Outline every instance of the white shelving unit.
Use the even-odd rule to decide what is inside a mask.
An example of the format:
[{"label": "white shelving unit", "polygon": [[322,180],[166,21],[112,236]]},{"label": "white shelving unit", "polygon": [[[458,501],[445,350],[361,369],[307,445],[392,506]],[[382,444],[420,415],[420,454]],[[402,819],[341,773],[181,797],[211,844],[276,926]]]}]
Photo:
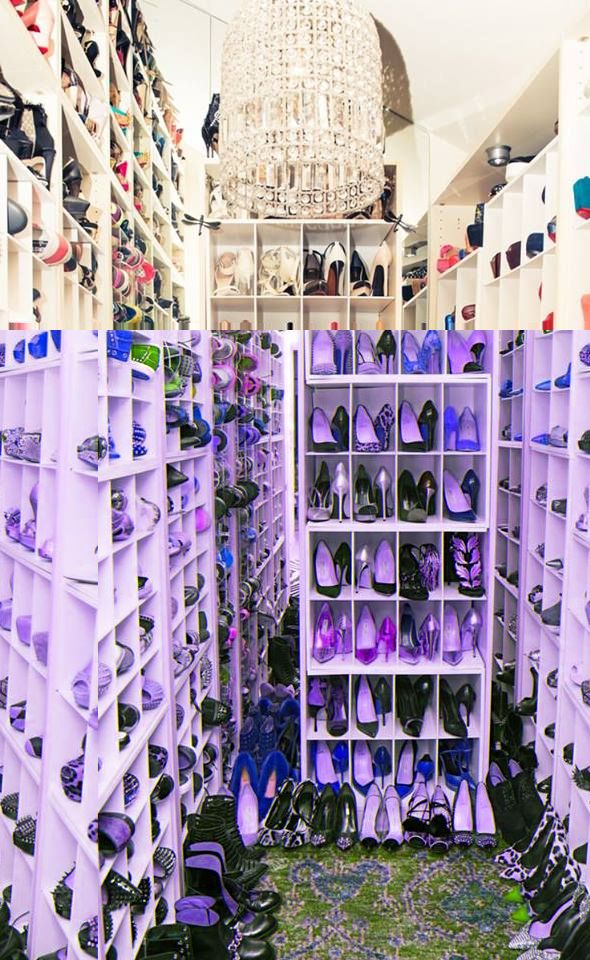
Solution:
[{"label": "white shelving unit", "polygon": [[[4,433],[0,467],[1,513],[14,516],[10,538],[4,523],[0,536],[0,590],[5,617],[0,635],[5,717],[0,725],[0,748],[2,752],[2,805],[0,843],[2,885],[11,887],[11,915],[19,929],[27,928],[31,957],[68,945],[68,957],[84,957],[77,934],[96,913],[97,849],[88,837],[87,826],[96,815],[97,755],[96,734],[89,709],[96,708],[95,628],[98,615],[98,576],[95,556],[97,493],[95,473],[78,459],[75,447],[96,432],[97,351],[95,338],[84,333],[75,338],[44,334],[45,355],[34,357],[40,338],[15,332],[2,335],[4,364],[0,372],[0,409]],[[69,881],[71,897],[65,916],[56,916],[51,891],[75,865]],[[34,851],[25,852],[13,842],[28,817],[35,825]],[[87,670],[89,706],[80,706],[73,694],[73,684],[81,670]],[[29,459],[18,459],[7,432],[21,428],[31,436],[23,449]],[[75,394],[79,402],[72,416],[70,398]],[[63,786],[71,781],[73,789],[67,795]],[[12,814],[10,797],[18,799]]]},{"label": "white shelving unit", "polygon": [[[16,88],[26,102],[43,105],[56,153],[48,189],[6,145],[0,141],[0,327],[110,329],[113,324],[113,302],[125,304],[134,325],[176,328],[192,296],[185,292],[185,249],[179,226],[183,210],[182,187],[183,165],[174,110],[157,67],[149,77],[146,57],[140,58],[138,42],[119,58],[114,38],[133,40],[133,21],[143,18],[138,0],[121,0],[113,5],[105,0],[78,0],[82,33],[98,45],[97,76],[60,2],[48,0],[54,20],[51,54],[44,58],[11,3],[1,4],[0,25],[4,48],[2,66],[6,80]],[[68,273],[62,266],[47,266],[33,248],[33,223],[65,236],[76,247],[78,262],[94,272],[95,282],[82,285],[80,267]],[[128,292],[112,288],[112,231],[114,222],[120,246],[135,246],[158,272],[159,291],[152,279],[142,283],[138,274],[128,270]],[[72,158],[77,160],[82,174],[80,196],[90,202],[87,218],[98,225],[96,232],[81,225],[63,208],[63,166]],[[18,201],[28,213],[27,229],[13,237],[7,235],[6,197]],[[76,73],[79,86],[62,89],[62,62]],[[40,324],[33,315],[33,289],[39,291]],[[84,123],[84,101],[88,104],[90,120]],[[146,311],[147,297],[155,301],[152,311]],[[112,220],[113,204],[123,213]],[[158,98],[152,86],[163,92]],[[151,45],[146,32],[146,51]]]},{"label": "white shelving unit", "polygon": [[[401,374],[399,343],[394,374],[353,374],[349,376],[313,376],[311,364],[312,333],[307,333],[299,380],[305,384],[305,401],[300,404],[299,421],[300,452],[299,483],[299,507],[301,550],[301,589],[302,643],[301,647],[302,777],[313,776],[313,743],[324,740],[332,749],[340,739],[349,746],[348,771],[343,776],[350,781],[355,743],[369,738],[357,727],[355,682],[360,676],[384,677],[392,696],[392,707],[372,744],[372,755],[378,746],[385,746],[392,756],[392,770],[384,783],[394,782],[400,750],[408,739],[397,716],[396,692],[397,678],[430,675],[433,680],[433,699],[426,711],[421,737],[416,740],[418,756],[428,752],[435,763],[435,777],[443,782],[440,764],[440,740],[452,740],[439,717],[439,681],[446,678],[454,691],[469,681],[478,696],[468,731],[472,751],[471,772],[474,779],[482,778],[487,768],[489,737],[489,687],[493,642],[493,593],[491,589],[494,550],[489,526],[492,514],[491,481],[496,457],[492,440],[491,373],[422,375]],[[399,656],[401,614],[404,603],[409,602],[418,628],[427,613],[433,613],[442,627],[445,606],[454,606],[460,623],[473,602],[481,614],[482,624],[476,656],[467,651],[459,665],[453,667],[442,659],[443,639],[432,661],[422,657],[414,666]],[[400,594],[399,556],[405,544],[434,544],[441,560],[439,583],[424,601],[406,601]],[[448,534],[452,531],[478,533],[483,566],[484,597],[474,600],[461,594],[447,571]],[[394,517],[361,523],[351,515],[356,471],[362,463],[373,481],[379,468],[385,467],[392,478],[391,502],[395,507]],[[328,734],[325,720],[318,720],[317,730],[306,703],[311,681],[318,678],[337,678],[345,685],[348,733],[336,739]],[[431,470],[437,482],[436,512],[426,523],[409,523],[398,518],[397,491],[399,473],[410,469],[416,481],[423,470]],[[332,480],[337,463],[342,462],[351,487],[345,502],[346,520],[308,521],[309,494],[324,462]],[[398,410],[403,399],[411,402],[417,415],[426,399],[434,401],[439,417],[435,446],[431,453],[407,453],[398,440]],[[476,523],[463,525],[449,518],[443,505],[442,472],[445,467],[461,478],[469,467],[476,469],[481,485]],[[396,592],[389,597],[357,584],[355,556],[366,545],[372,552],[383,537],[392,546],[396,564]],[[329,599],[318,592],[314,580],[314,551],[322,539],[333,553],[343,541],[351,548],[353,571],[351,586],[345,583],[337,599]],[[396,420],[389,449],[378,453],[354,452],[353,416],[359,404],[364,404],[373,417],[387,401],[395,412]],[[357,624],[365,604],[370,610],[378,629],[385,616],[391,617],[397,628],[397,650],[388,659],[381,653],[367,666],[355,657]],[[316,453],[311,443],[310,420],[313,407],[322,408],[330,420],[340,404],[349,412],[352,450],[336,453]],[[318,614],[327,601],[335,623],[345,614],[351,625],[352,652],[321,663],[312,657],[312,644]],[[478,420],[481,450],[470,454],[444,450],[443,412],[447,405],[472,408]],[[446,368],[447,337],[441,333],[442,367]],[[491,362],[493,340],[491,336],[483,362]]]},{"label": "white shelving unit", "polygon": [[[207,325],[210,330],[247,330],[276,331],[318,329],[370,329],[401,328],[401,231],[396,233],[391,223],[373,220],[300,221],[250,221],[223,221],[221,230],[208,234]],[[261,262],[266,253],[281,247],[288,249],[297,265],[298,291],[302,293],[302,274],[307,250],[323,253],[332,242],[340,242],[347,253],[341,296],[268,295],[262,292],[265,288],[260,279]],[[350,297],[349,292],[349,272],[352,253],[357,250],[369,271],[378,248],[384,240],[391,250],[392,264],[388,271],[386,295],[382,297]],[[220,278],[221,284],[215,282],[216,263],[225,253],[240,256],[238,277]],[[216,290],[230,284],[236,288],[232,295],[216,295]]]}]

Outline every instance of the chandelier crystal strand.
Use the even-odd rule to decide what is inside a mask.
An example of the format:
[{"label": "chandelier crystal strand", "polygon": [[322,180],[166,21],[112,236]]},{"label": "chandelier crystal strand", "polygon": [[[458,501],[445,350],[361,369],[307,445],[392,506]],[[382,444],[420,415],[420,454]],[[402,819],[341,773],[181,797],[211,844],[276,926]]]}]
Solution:
[{"label": "chandelier crystal strand", "polygon": [[375,22],[356,0],[245,0],[226,33],[222,57],[220,147],[222,191],[232,217],[241,211],[260,217],[313,219],[327,217],[335,218],[359,211],[375,202],[383,191],[383,107],[381,50]]}]

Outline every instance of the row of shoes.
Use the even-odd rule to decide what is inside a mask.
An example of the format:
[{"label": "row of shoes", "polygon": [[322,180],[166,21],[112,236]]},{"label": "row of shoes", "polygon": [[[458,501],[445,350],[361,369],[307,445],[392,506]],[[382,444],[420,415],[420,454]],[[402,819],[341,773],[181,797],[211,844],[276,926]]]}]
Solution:
[{"label": "row of shoes", "polygon": [[[316,250],[304,250],[303,291],[304,296],[322,296],[337,297],[345,295],[347,268],[349,258],[343,245],[336,241],[329,244],[323,253]],[[363,259],[356,249],[352,252],[348,269],[348,290],[351,297],[386,297],[389,290],[389,273],[393,260],[393,254],[387,242],[383,241],[378,248],[369,272]]]},{"label": "row of shoes", "polygon": [[[385,403],[374,418],[365,404],[358,404],[353,417],[351,438],[349,415],[342,404],[337,408],[331,420],[321,407],[314,407],[310,419],[311,444],[314,452],[344,452],[352,449],[356,452],[376,453],[391,450],[392,433],[395,417],[391,404]],[[411,401],[403,400],[399,406],[398,419],[399,449],[403,452],[431,452],[436,449],[439,414],[436,406],[432,400],[425,401],[418,415]],[[478,419],[469,405],[463,408],[460,414],[453,405],[447,405],[444,412],[444,450],[456,452],[479,452],[481,448]]]},{"label": "row of shoes", "polygon": [[[367,333],[317,331],[312,334],[311,365],[311,374],[315,376],[340,376],[352,374],[354,357],[354,372],[359,375],[396,374],[397,339],[392,331],[384,331],[377,340]],[[401,347],[401,374],[440,375],[443,371],[443,341],[437,331],[429,331],[420,343],[413,333],[407,331],[402,334]],[[448,331],[446,343],[446,356],[449,374],[479,374],[483,372],[487,339],[485,332],[479,331],[466,336],[454,331]]]},{"label": "row of shoes", "polygon": [[[364,464],[360,463],[355,472],[351,503],[351,486],[347,464],[339,461],[334,468],[333,478],[326,462],[322,460],[319,470],[309,494],[307,517],[311,522],[324,522],[330,520],[341,522],[352,517],[358,522],[371,523],[381,520],[385,521],[394,517],[393,480],[388,470],[383,466],[372,479]],[[431,470],[424,471],[417,481],[409,470],[405,469],[399,473],[397,485],[397,516],[400,521],[412,523],[425,523],[437,513],[436,498],[439,486]],[[453,472],[447,469],[443,470],[443,489],[445,510],[448,517],[462,523],[471,524],[477,522],[479,501],[480,483],[476,471],[469,467],[460,483]]]}]

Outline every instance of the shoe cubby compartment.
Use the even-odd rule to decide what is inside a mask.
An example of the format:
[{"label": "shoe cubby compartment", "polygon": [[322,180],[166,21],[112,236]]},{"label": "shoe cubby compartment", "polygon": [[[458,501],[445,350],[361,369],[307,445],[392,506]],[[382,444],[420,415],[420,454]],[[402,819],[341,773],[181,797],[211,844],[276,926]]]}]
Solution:
[{"label": "shoe cubby compartment", "polygon": [[[395,722],[394,736],[396,740],[408,740],[415,742],[422,740],[438,740],[438,722],[439,698],[438,679],[436,675],[430,676],[415,673],[411,675],[397,675],[394,684],[394,700]],[[418,686],[424,687],[425,681],[429,684],[431,690],[423,714],[416,700],[416,690]],[[407,725],[411,721],[411,728]],[[418,714],[416,718],[416,706]],[[413,732],[408,732],[410,728]]]}]

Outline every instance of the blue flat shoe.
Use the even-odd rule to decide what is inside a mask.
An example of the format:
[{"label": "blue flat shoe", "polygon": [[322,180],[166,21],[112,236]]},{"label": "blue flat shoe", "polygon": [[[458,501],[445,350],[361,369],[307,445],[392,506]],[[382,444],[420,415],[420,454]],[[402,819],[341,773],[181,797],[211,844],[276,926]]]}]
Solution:
[{"label": "blue flat shoe", "polygon": [[549,433],[543,433],[537,435],[532,438],[531,442],[540,444],[549,446],[551,438]]},{"label": "blue flat shoe", "polygon": [[499,397],[502,399],[509,399],[512,395],[513,389],[513,385],[512,380],[508,379],[502,383],[499,393]]},{"label": "blue flat shoe", "polygon": [[14,358],[17,363],[23,363],[25,359],[25,340],[23,339],[18,341],[13,350],[13,354]]},{"label": "blue flat shoe", "polygon": [[551,387],[551,382],[550,378],[545,380],[541,381],[535,385],[534,389],[535,391],[544,392],[550,391]]},{"label": "blue flat shoe", "polygon": [[47,357],[48,339],[48,333],[44,332],[33,336],[29,342],[28,347],[30,356],[34,359],[41,359]]},{"label": "blue flat shoe", "polygon": [[560,389],[568,389],[571,385],[571,362],[570,362],[567,369],[566,373],[556,378],[554,382],[556,387]]}]

